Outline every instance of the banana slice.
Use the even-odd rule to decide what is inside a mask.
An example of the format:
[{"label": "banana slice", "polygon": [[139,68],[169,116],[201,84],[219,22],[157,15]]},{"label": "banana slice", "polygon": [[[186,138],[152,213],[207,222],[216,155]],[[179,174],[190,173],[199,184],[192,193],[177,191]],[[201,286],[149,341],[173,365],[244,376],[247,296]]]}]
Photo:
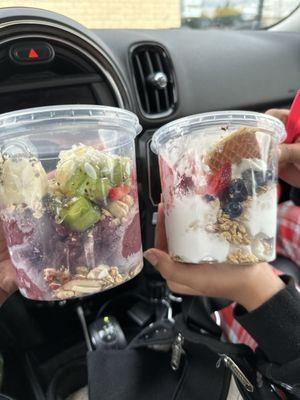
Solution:
[{"label": "banana slice", "polygon": [[48,190],[48,181],[46,173],[40,161],[34,158],[9,158],[3,162],[2,166],[0,188],[0,202],[6,206],[13,205],[25,204],[35,210]]}]

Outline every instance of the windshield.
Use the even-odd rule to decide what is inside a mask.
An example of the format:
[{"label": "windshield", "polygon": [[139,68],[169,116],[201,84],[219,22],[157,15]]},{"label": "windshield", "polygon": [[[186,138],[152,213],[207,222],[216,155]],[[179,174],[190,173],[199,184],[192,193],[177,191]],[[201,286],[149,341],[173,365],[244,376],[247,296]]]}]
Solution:
[{"label": "windshield", "polygon": [[207,29],[211,28],[238,29],[258,29],[272,26],[288,16],[300,5],[300,0],[180,0],[78,0],[0,0],[0,7],[13,7],[22,6],[42,8],[63,14],[81,23],[89,28],[155,29],[180,28]]}]

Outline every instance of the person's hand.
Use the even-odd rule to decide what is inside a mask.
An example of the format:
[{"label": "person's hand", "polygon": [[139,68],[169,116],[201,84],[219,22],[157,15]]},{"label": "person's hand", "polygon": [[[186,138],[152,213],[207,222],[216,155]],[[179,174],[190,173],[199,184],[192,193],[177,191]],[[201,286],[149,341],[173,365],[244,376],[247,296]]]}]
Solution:
[{"label": "person's hand", "polygon": [[[281,144],[279,147],[280,152],[279,157],[279,174],[280,178],[288,183],[292,186],[296,187],[300,187],[300,136],[295,143],[289,144]],[[279,119],[285,124],[290,110],[280,109],[269,109],[266,113]]]},{"label": "person's hand", "polygon": [[155,248],[147,250],[144,255],[147,260],[156,268],[167,281],[169,288],[173,291],[178,293],[190,295],[227,298],[242,305],[249,311],[253,310],[265,302],[284,287],[284,283],[275,274],[267,263],[258,264],[250,266],[244,266],[225,264],[188,264],[176,262],[167,254],[167,242],[164,221],[164,214],[162,204],[160,204],[158,210],[158,216],[156,229]]},{"label": "person's hand", "polygon": [[0,305],[4,303],[4,302],[13,292],[17,290],[16,277],[16,273],[10,259],[4,234],[3,229],[0,222]]}]

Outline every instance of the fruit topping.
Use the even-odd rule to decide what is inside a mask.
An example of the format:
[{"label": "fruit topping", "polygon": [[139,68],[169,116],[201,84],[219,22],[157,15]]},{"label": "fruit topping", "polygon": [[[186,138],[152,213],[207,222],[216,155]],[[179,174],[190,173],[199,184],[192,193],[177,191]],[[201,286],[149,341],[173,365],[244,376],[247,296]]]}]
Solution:
[{"label": "fruit topping", "polygon": [[109,178],[92,179],[89,177],[87,177],[78,188],[76,192],[77,195],[84,196],[88,198],[92,201],[97,203],[101,201],[105,200],[109,192],[112,187],[108,179]]},{"label": "fruit topping", "polygon": [[203,197],[206,202],[210,202],[215,200],[216,199],[213,195],[207,194],[203,196]]},{"label": "fruit topping", "polygon": [[274,171],[270,169],[266,170],[260,170],[246,169],[242,174],[242,178],[246,186],[249,195],[253,195],[254,191],[264,186],[268,186],[270,183],[275,182],[276,179]]},{"label": "fruit topping", "polygon": [[65,181],[60,177],[59,170],[57,170],[56,176],[58,184],[62,193],[68,196],[74,196],[77,191],[86,178],[86,173],[84,172],[79,168],[75,170],[75,171],[71,177]]},{"label": "fruit topping", "polygon": [[268,169],[266,172],[265,179],[266,177],[266,182],[271,182],[275,181],[275,175],[273,170]]},{"label": "fruit topping", "polygon": [[68,203],[61,209],[60,216],[65,226],[71,230],[80,232],[84,231],[93,225],[100,220],[101,214],[99,209],[86,199],[83,197],[79,197],[72,200]]},{"label": "fruit topping", "polygon": [[206,194],[213,195],[219,195],[229,186],[231,179],[231,165],[228,163],[223,165],[221,169],[214,174],[208,174],[207,181]]},{"label": "fruit topping", "polygon": [[7,159],[3,161],[0,170],[0,180],[1,184],[0,189],[0,200],[3,205],[12,205],[10,204],[18,205],[25,204],[34,210],[38,208],[43,197],[47,192],[48,186],[47,175],[40,161],[34,157],[19,157],[15,156]]},{"label": "fruit topping", "polygon": [[188,176],[184,174],[180,178],[180,180],[177,187],[182,194],[186,194],[194,190],[195,187],[193,179],[191,176]]},{"label": "fruit topping", "polygon": [[229,188],[228,189],[227,196],[228,198],[237,202],[242,202],[246,200],[248,196],[248,191],[243,179],[237,179],[233,180]]},{"label": "fruit topping", "polygon": [[130,193],[131,189],[130,186],[126,185],[122,185],[120,186],[114,187],[109,190],[108,196],[111,201],[115,201],[119,200],[124,196]]},{"label": "fruit topping", "polygon": [[121,157],[114,160],[113,166],[112,179],[112,183],[117,186],[122,185],[120,184],[125,183],[129,184],[130,182],[131,159],[125,157]]},{"label": "fruit topping", "polygon": [[265,171],[254,171],[254,177],[257,188],[258,187],[264,186],[266,182],[265,179]]},{"label": "fruit topping", "polygon": [[236,218],[240,216],[242,214],[243,210],[241,203],[233,201],[229,201],[225,203],[222,208],[225,214],[226,214],[231,218]]},{"label": "fruit topping", "polygon": [[253,185],[255,188],[255,183],[254,170],[250,169],[248,169],[242,172],[242,178],[244,182],[247,189],[249,195],[253,195]]}]

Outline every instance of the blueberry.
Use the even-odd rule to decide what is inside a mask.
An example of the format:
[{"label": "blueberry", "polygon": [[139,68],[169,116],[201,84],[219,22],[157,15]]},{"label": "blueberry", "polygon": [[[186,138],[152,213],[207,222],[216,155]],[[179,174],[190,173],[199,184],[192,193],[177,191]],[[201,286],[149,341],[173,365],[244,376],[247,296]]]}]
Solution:
[{"label": "blueberry", "polygon": [[254,176],[254,172],[252,169],[248,169],[242,172],[242,178],[247,189],[248,193],[248,195],[252,196],[253,194],[253,184],[255,183]]},{"label": "blueberry", "polygon": [[275,180],[275,175],[273,170],[268,169],[266,172],[265,180],[268,182],[276,181]]},{"label": "blueberry", "polygon": [[256,185],[259,187],[264,186],[266,182],[265,181],[265,172],[263,171],[254,171],[254,176]]},{"label": "blueberry", "polygon": [[224,204],[223,209],[224,213],[228,215],[231,218],[236,218],[240,216],[242,214],[243,208],[241,204],[241,203],[236,202],[232,201],[228,201],[228,202]]},{"label": "blueberry", "polygon": [[247,199],[248,195],[248,191],[243,179],[237,179],[233,180],[228,190],[227,196],[231,199],[236,201],[237,202],[241,202]]},{"label": "blueberry", "polygon": [[204,199],[206,202],[210,202],[215,200],[215,197],[212,195],[206,194],[205,196],[204,194]]}]

